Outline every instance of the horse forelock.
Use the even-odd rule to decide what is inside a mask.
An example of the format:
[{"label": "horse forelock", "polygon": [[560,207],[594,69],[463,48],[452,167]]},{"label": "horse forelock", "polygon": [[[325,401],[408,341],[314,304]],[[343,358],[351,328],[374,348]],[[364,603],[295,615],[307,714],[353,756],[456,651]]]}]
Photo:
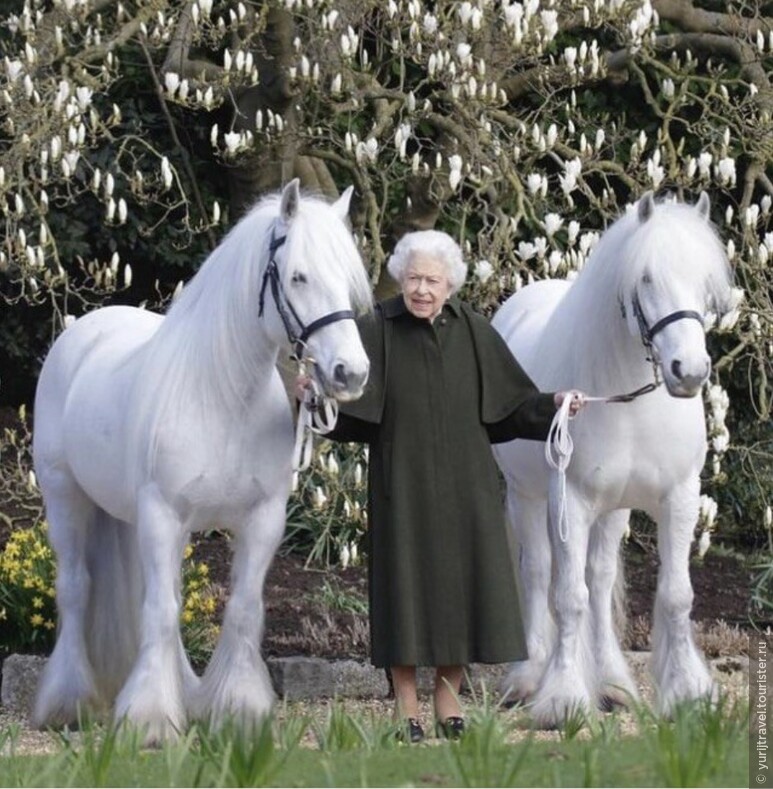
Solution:
[{"label": "horse forelock", "polygon": [[371,311],[373,304],[371,288],[365,267],[351,233],[326,201],[313,197],[304,197],[299,205],[298,212],[287,233],[287,260],[292,263],[283,267],[282,275],[285,287],[295,270],[313,274],[316,281],[323,282],[337,279],[345,283],[352,308],[357,312]]}]

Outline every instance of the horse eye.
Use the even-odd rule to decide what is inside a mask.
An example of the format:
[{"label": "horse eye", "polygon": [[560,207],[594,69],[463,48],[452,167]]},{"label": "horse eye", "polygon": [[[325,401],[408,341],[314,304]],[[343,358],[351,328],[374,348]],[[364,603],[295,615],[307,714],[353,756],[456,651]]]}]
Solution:
[{"label": "horse eye", "polygon": [[651,284],[652,280],[651,276],[648,274],[644,274],[642,278],[642,282],[645,284]]},{"label": "horse eye", "polygon": [[305,274],[298,272],[294,272],[291,277],[291,282],[294,284],[301,284],[307,282],[307,278]]}]

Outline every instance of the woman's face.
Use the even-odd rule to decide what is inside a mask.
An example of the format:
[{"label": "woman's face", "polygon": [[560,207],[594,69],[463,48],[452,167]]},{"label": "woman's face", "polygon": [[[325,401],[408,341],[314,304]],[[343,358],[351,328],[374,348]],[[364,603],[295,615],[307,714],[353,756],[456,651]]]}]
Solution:
[{"label": "woman's face", "polygon": [[404,300],[408,309],[415,317],[432,320],[436,317],[451,294],[452,287],[447,275],[446,267],[441,260],[429,253],[418,251],[413,253],[403,276],[401,284]]}]

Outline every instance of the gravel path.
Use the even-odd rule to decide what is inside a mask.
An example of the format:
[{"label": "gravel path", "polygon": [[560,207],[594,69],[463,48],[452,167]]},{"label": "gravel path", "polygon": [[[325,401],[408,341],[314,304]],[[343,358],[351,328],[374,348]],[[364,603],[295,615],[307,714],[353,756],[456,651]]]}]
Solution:
[{"label": "gravel path", "polygon": [[[312,748],[317,747],[312,724],[323,725],[333,704],[339,704],[345,712],[355,715],[363,722],[389,720],[392,714],[392,702],[385,699],[344,699],[334,701],[327,699],[300,701],[278,701],[275,714],[280,722],[292,716],[306,716],[312,723],[302,741],[302,745]],[[14,750],[16,754],[38,754],[56,752],[60,746],[56,734],[31,729],[26,718],[0,707],[0,744],[9,728],[15,729]],[[710,661],[713,674],[723,693],[730,702],[748,698],[748,680],[749,662],[747,657],[720,658]],[[502,709],[499,713],[512,723],[510,738],[514,742],[522,741],[530,734],[540,740],[559,740],[559,733],[555,731],[533,732],[529,728],[527,715],[521,710]],[[647,655],[643,653],[632,653],[629,658],[643,701],[652,703],[653,691],[646,667]],[[635,715],[628,711],[616,712],[621,735],[635,734],[637,727]],[[433,721],[429,699],[423,699],[421,703],[422,720],[426,731],[431,731]],[[464,703],[469,710],[475,702],[471,696],[466,695]],[[430,745],[439,741],[431,736],[426,742]],[[8,754],[8,743],[5,743],[2,754]]]}]

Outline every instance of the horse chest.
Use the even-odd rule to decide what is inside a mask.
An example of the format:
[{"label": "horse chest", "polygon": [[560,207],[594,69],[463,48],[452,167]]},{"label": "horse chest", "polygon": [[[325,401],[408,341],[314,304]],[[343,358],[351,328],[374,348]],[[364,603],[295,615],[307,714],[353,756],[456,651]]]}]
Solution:
[{"label": "horse chest", "polygon": [[671,400],[666,403],[670,408],[657,406],[619,411],[626,406],[601,406],[609,410],[577,432],[574,453],[569,472],[588,500],[596,502],[597,506],[641,507],[660,498],[677,483],[699,472],[705,458],[705,431],[700,404],[675,402]]}]

